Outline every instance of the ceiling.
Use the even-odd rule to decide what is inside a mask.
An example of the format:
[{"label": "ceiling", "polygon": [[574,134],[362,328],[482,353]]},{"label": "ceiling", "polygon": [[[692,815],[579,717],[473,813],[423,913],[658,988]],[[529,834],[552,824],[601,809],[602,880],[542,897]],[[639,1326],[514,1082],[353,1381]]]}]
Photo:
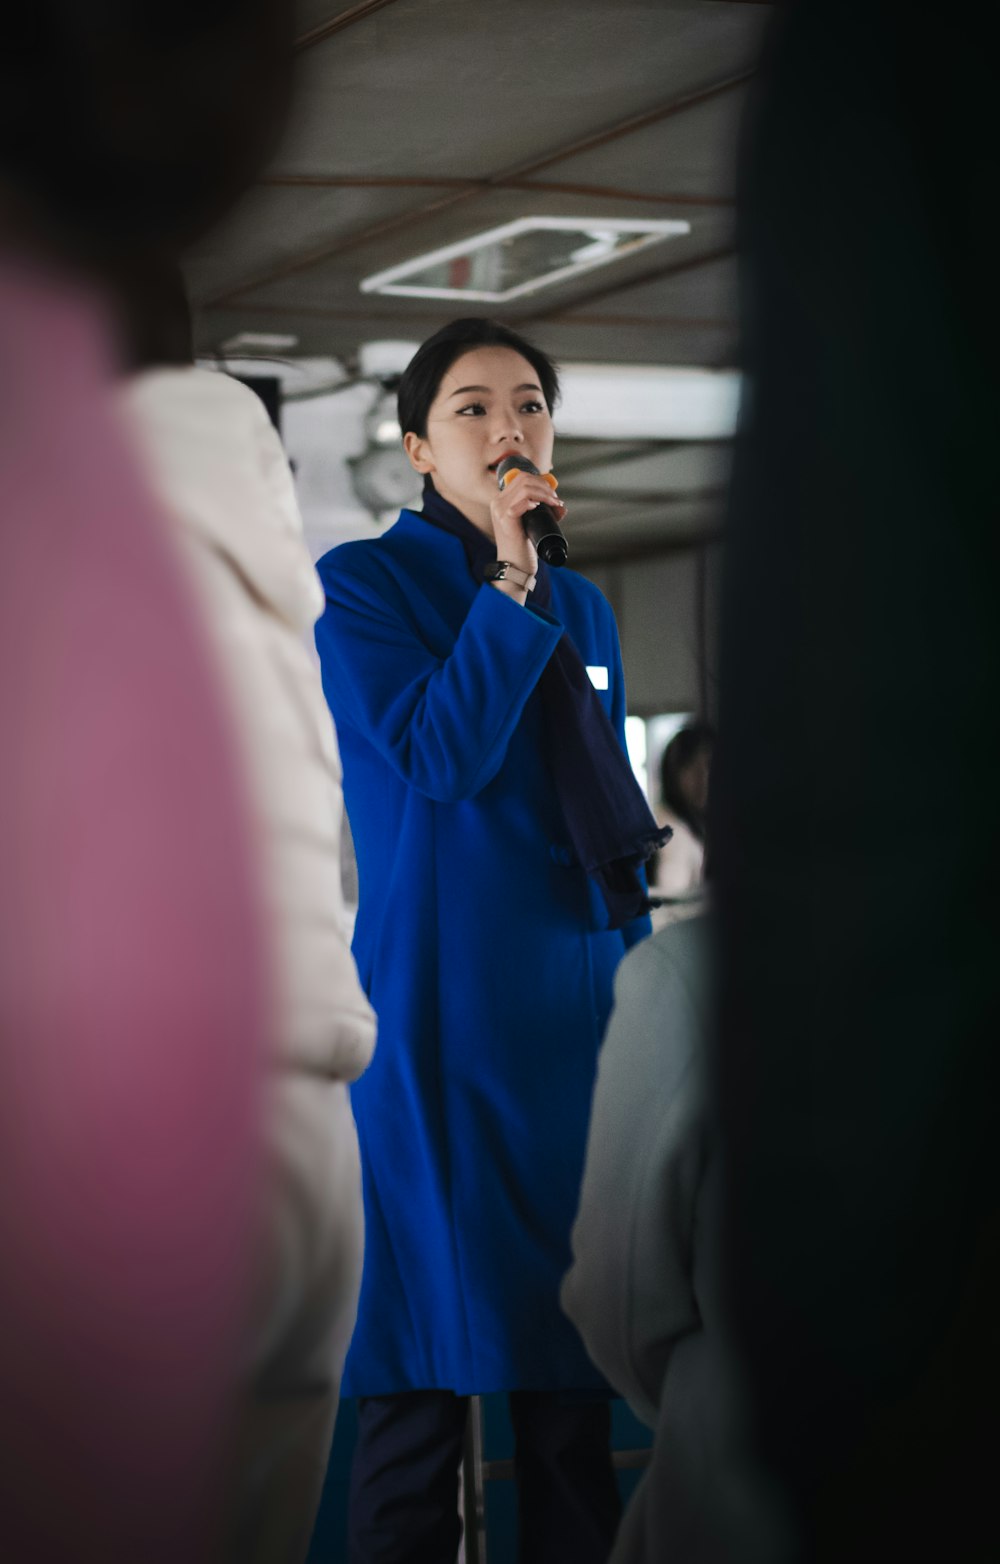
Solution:
[{"label": "ceiling", "polygon": [[[296,105],[281,150],[236,212],[188,260],[198,349],[207,353],[242,331],[292,334],[300,356],[337,358],[350,369],[361,343],[388,337],[418,341],[458,314],[489,312],[523,330],[561,362],[727,367],[735,363],[734,157],[741,112],[770,6],[750,0],[382,0],[297,0]],[[556,466],[573,521],[574,562],[662,551],[712,534],[718,528],[729,443],[561,441]],[[501,307],[363,295],[360,280],[379,270],[516,218],[529,216],[685,218],[691,233]]]}]

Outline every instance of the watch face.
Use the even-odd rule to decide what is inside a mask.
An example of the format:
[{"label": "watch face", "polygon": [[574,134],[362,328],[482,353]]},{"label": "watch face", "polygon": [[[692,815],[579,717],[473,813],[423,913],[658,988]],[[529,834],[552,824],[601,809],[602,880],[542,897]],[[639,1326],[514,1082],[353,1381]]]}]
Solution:
[{"label": "watch face", "polygon": [[422,491],[422,478],[411,466],[405,452],[398,448],[385,447],[369,450],[349,463],[354,492],[365,506],[374,512],[379,512],[391,507],[400,507],[418,500]]}]

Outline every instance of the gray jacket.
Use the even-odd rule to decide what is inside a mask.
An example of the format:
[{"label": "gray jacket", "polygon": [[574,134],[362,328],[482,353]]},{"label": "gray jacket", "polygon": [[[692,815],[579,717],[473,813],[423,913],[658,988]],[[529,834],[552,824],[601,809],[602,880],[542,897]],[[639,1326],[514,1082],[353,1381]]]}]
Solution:
[{"label": "gray jacket", "polygon": [[599,1061],[579,1210],[572,1234],[573,1264],[563,1282],[562,1301],[597,1365],[656,1436],[650,1465],[622,1521],[611,1564],[711,1564],[780,1564],[790,1545],[751,1461],[741,1424],[738,1370],[727,1337],[717,1270],[718,1157],[713,1155],[704,1067],[705,1041],[711,1020],[712,958],[710,919],[704,915],[667,926],[630,952],[618,970],[613,1011]]}]

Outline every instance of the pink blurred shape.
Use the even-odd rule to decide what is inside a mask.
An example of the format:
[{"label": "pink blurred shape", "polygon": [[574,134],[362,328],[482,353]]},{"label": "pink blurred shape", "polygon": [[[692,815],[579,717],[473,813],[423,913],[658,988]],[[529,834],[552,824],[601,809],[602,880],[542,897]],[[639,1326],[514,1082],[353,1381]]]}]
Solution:
[{"label": "pink blurred shape", "polygon": [[3,516],[0,603],[0,1251],[0,1555],[11,1560],[194,1561],[216,1557],[234,1387],[241,1362],[259,1122],[257,1110],[266,1010],[257,899],[241,788],[198,631],[163,529],[109,406],[109,371],[99,310],[64,282],[0,260],[0,504]]}]

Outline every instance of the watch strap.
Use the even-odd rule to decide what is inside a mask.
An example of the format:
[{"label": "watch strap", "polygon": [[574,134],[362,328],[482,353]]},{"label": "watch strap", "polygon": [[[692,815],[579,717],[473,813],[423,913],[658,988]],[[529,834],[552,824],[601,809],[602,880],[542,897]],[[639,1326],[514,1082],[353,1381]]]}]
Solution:
[{"label": "watch strap", "polygon": [[484,580],[491,582],[510,580],[521,589],[531,592],[537,584],[537,576],[528,572],[508,561],[499,559],[488,564],[484,571]]}]

